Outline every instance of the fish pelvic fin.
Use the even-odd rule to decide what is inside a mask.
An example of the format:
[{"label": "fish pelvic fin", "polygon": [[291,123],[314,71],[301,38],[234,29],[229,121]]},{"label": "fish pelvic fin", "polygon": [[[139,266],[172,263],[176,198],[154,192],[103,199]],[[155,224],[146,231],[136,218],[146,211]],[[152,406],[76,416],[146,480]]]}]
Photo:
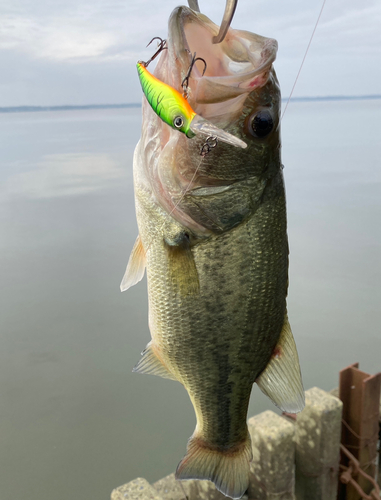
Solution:
[{"label": "fish pelvic fin", "polygon": [[252,458],[252,452],[250,436],[248,435],[245,441],[234,447],[229,449],[222,449],[214,446],[196,436],[192,436],[188,443],[187,454],[179,464],[176,471],[175,478],[181,480],[194,479],[209,480],[213,482],[218,490],[226,496],[234,499],[238,499],[242,497],[248,488],[249,484],[249,463]]},{"label": "fish pelvic fin", "polygon": [[130,255],[126,270],[121,283],[120,288],[122,292],[133,286],[139,282],[143,278],[146,265],[146,261],[145,252],[139,235],[136,240]]},{"label": "fish pelvic fin", "polygon": [[173,380],[177,380],[176,378],[163,363],[158,356],[155,351],[153,347],[152,341],[147,344],[147,345],[142,353],[142,357],[138,363],[135,366],[132,371],[136,373],[148,374],[155,375],[165,378]]},{"label": "fish pelvic fin", "polygon": [[286,313],[281,334],[278,343],[273,352],[270,360],[265,369],[257,379],[256,382],[259,387],[273,402],[278,407],[283,411],[290,413],[297,413],[304,409],[305,403],[305,398],[297,350],[289,322]]}]

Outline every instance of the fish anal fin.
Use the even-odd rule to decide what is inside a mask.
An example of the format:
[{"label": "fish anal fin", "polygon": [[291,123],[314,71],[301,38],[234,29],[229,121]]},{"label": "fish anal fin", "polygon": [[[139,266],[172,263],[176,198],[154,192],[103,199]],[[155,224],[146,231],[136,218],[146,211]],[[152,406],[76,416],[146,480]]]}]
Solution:
[{"label": "fish anal fin", "polygon": [[130,255],[126,270],[121,283],[120,288],[122,292],[133,286],[137,283],[143,278],[146,264],[145,252],[139,235],[136,240]]},{"label": "fish anal fin", "polygon": [[218,490],[226,496],[235,499],[241,498],[248,488],[249,482],[249,463],[252,457],[251,442],[249,435],[246,440],[233,448],[224,450],[211,446],[204,440],[196,436],[191,437],[188,443],[187,454],[179,464],[175,475],[178,480],[194,479],[209,480],[213,482]]},{"label": "fish anal fin", "polygon": [[175,241],[170,241],[165,238],[165,244],[168,254],[169,269],[172,282],[177,286],[181,295],[195,295],[199,293],[199,279],[197,269],[191,249],[189,238],[186,234],[182,234],[177,237]]},{"label": "fish anal fin", "polygon": [[286,314],[281,334],[279,340],[265,369],[257,379],[256,382],[264,394],[266,394],[278,408],[289,413],[298,413],[304,408],[305,400],[297,350],[288,319]]},{"label": "fish anal fin", "polygon": [[140,360],[135,366],[132,371],[136,373],[149,374],[156,375],[165,378],[173,380],[177,380],[175,376],[169,371],[159,358],[155,352],[151,341],[146,347],[142,353],[142,357]]}]

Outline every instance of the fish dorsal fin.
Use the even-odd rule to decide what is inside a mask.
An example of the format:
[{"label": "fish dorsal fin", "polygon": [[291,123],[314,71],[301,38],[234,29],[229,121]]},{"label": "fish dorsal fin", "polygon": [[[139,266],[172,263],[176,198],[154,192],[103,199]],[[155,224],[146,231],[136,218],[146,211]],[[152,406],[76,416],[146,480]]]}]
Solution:
[{"label": "fish dorsal fin", "polygon": [[137,283],[143,278],[146,265],[146,261],[144,249],[139,235],[136,240],[130,255],[126,270],[121,283],[120,288],[122,292],[133,286]]},{"label": "fish dorsal fin", "polygon": [[160,376],[168,379],[177,380],[173,374],[166,368],[153,349],[152,342],[149,342],[146,347],[142,353],[142,357],[138,363],[135,366],[132,371],[136,373],[149,374]]},{"label": "fish dorsal fin", "polygon": [[257,379],[256,382],[264,394],[266,394],[273,402],[280,409],[289,413],[295,413],[299,412],[304,408],[305,402],[304,393],[297,351],[290,325],[286,314],[281,334],[277,345],[274,350],[270,360],[265,369]]}]

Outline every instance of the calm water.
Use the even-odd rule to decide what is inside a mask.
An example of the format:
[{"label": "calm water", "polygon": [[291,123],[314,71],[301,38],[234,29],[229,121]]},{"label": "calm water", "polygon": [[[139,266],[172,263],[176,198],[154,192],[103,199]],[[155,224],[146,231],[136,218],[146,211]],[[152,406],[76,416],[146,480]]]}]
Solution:
[{"label": "calm water", "polygon": [[[122,295],[118,288],[137,232],[134,211],[132,180],[132,153],[140,133],[140,110],[117,110],[57,112],[0,115],[1,156],[0,185],[1,306],[0,355],[0,499],[27,498],[31,500],[108,499],[112,489],[140,475],[153,481],[173,471],[182,455],[196,422],[185,390],[175,382],[130,373],[149,339],[145,281]],[[319,386],[327,390],[337,385],[339,369],[358,360],[362,369],[371,373],[381,370],[380,300],[381,256],[381,185],[379,144],[381,100],[348,102],[291,103],[283,121],[283,158],[287,188],[291,258],[290,271],[289,314],[300,355],[305,387]],[[276,408],[254,387],[249,414]]]}]

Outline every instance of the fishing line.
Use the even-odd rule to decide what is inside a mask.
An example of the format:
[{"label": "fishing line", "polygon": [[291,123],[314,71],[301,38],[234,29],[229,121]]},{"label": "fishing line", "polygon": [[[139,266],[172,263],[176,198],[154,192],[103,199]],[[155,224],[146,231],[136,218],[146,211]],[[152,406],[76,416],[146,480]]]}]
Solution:
[{"label": "fishing line", "polygon": [[[182,193],[179,200],[177,202],[174,206],[169,213],[169,216],[172,215],[186,195],[189,191],[192,184],[195,178],[200,167],[204,157],[202,157],[197,167],[194,172],[192,177],[184,191]],[[165,222],[161,228],[162,230],[165,225],[166,223]]]},{"label": "fishing line", "polygon": [[282,120],[286,111],[292,96],[295,88],[303,66],[308,52],[310,47],[318,25],[325,6],[326,0],[323,0],[323,3],[319,14],[314,28],[312,33],[308,44],[298,72],[294,83],[290,94],[283,112],[281,116],[281,120]]},{"label": "fishing line", "polygon": [[[210,152],[211,149],[217,146],[218,142],[216,137],[207,137],[206,141],[202,147],[200,153],[201,159],[190,180],[186,188],[182,192],[180,198],[176,203],[171,210],[168,215],[171,216],[177,208],[184,198],[189,191],[192,184],[206,155]],[[154,237],[152,237],[151,241],[150,241],[146,250],[143,251],[147,254],[153,241]],[[159,234],[163,230],[167,222],[165,221],[159,229]]]},{"label": "fishing line", "polygon": [[[216,147],[218,143],[217,137],[209,136],[206,140],[201,149],[200,155],[201,159],[196,169],[195,170],[193,175],[186,188],[182,193],[181,197],[172,209],[169,214],[170,215],[175,211],[181,202],[189,191],[192,184],[203,161],[206,155],[210,152],[212,148]],[[164,228],[165,222],[163,226]]]}]

